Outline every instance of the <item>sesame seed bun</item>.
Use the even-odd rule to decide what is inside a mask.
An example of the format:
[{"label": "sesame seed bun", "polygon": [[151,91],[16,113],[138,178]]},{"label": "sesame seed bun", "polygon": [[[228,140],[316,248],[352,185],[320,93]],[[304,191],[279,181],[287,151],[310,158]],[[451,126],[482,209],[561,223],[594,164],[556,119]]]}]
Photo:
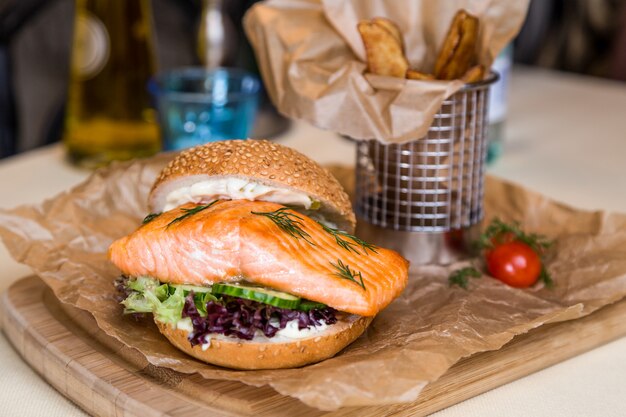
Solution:
[{"label": "sesame seed bun", "polygon": [[161,333],[176,347],[187,354],[204,362],[225,367],[244,370],[277,369],[298,367],[324,360],[333,356],[359,337],[374,318],[350,315],[340,320],[323,331],[313,336],[295,341],[281,342],[250,340],[250,341],[227,337],[212,339],[208,348],[204,351],[201,345],[192,346],[187,338],[188,332],[181,329],[175,329],[170,325],[155,321]]},{"label": "sesame seed bun", "polygon": [[168,164],[158,177],[150,193],[149,204],[152,212],[161,212],[166,205],[166,198],[169,193],[180,187],[188,187],[198,182],[217,177],[234,177],[246,179],[269,186],[306,193],[309,197],[320,202],[319,213],[329,221],[335,223],[340,229],[353,232],[356,221],[349,198],[339,183],[330,173],[308,157],[290,148],[265,140],[230,140],[218,142],[213,142],[183,151]]}]

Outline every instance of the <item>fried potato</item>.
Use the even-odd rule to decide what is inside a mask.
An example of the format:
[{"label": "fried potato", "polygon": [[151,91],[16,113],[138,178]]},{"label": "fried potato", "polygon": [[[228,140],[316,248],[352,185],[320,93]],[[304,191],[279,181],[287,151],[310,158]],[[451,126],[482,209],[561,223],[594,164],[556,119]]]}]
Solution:
[{"label": "fried potato", "polygon": [[391,20],[386,18],[380,17],[376,17],[372,19],[372,22],[383,27],[391,33],[398,42],[403,51],[404,49],[404,43],[402,34],[400,30],[396,24]]},{"label": "fried potato", "polygon": [[460,34],[461,25],[468,13],[464,10],[459,10],[455,15],[449,28],[445,39],[435,64],[434,73],[438,78],[442,70],[452,58],[460,40],[461,32]]},{"label": "fried potato", "polygon": [[466,83],[472,83],[480,81],[484,79],[485,74],[486,70],[484,65],[475,65],[467,70],[465,74],[460,78]]},{"label": "fried potato", "polygon": [[418,80],[447,80],[460,79],[467,83],[475,82],[484,79],[486,68],[482,65],[474,65],[476,58],[475,53],[478,40],[479,22],[476,17],[461,9],[455,14],[435,64],[434,72],[431,74],[409,69],[408,62],[403,52],[404,44],[402,34],[396,24],[387,18],[377,17],[369,21],[361,21],[357,26],[366,50],[368,69],[373,74]]},{"label": "fried potato", "polygon": [[438,79],[449,80],[461,78],[468,70],[472,64],[475,58],[476,45],[478,40],[479,23],[477,18],[469,14],[464,10],[460,10],[455,16],[435,65],[435,74]]},{"label": "fried potato", "polygon": [[357,27],[365,46],[367,57],[368,68],[370,72],[375,74],[380,75],[404,78],[408,67],[408,62],[403,53],[402,45],[390,31],[381,24],[367,21],[363,21],[358,23]]},{"label": "fried potato", "polygon": [[469,15],[463,21],[461,27],[461,36],[459,44],[456,49],[452,58],[446,66],[442,69],[441,78],[449,80],[461,78],[473,64],[475,57],[476,47],[478,36],[478,18]]},{"label": "fried potato", "polygon": [[418,80],[434,80],[436,79],[434,75],[430,74],[424,73],[410,69],[406,71],[406,77],[407,79]]}]

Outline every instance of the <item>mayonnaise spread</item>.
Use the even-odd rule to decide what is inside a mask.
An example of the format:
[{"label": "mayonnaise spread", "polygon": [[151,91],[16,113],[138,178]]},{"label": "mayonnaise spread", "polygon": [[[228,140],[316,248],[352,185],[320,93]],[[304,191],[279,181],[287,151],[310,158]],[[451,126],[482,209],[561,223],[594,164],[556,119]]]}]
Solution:
[{"label": "mayonnaise spread", "polygon": [[265,185],[242,178],[232,177],[225,177],[221,178],[213,178],[198,182],[188,186],[178,188],[170,192],[167,196],[164,211],[167,211],[189,202],[199,203],[200,202],[208,202],[219,199],[226,199],[231,200],[244,199],[254,201],[264,201],[278,203],[284,205],[290,205],[302,207],[307,210],[311,208],[313,201],[306,193],[300,192],[293,190]]},{"label": "mayonnaise spread", "polygon": [[191,319],[188,317],[184,318],[183,318],[176,323],[176,329],[180,329],[190,333],[193,331],[193,325]]}]

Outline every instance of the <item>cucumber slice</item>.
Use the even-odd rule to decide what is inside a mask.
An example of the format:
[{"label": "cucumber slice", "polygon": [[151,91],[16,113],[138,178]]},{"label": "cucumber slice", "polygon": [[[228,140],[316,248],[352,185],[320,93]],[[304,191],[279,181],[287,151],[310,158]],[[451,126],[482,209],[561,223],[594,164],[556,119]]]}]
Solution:
[{"label": "cucumber slice", "polygon": [[296,309],[307,312],[316,309],[320,309],[328,307],[325,304],[317,302],[306,300],[302,300]]},{"label": "cucumber slice", "polygon": [[270,289],[259,287],[236,284],[216,283],[218,284],[213,284],[212,289],[213,294],[218,294],[227,295],[259,302],[281,308],[290,309],[296,309],[300,303],[301,299],[290,294]]},{"label": "cucumber slice", "polygon": [[170,284],[171,287],[176,288],[181,288],[185,291],[189,292],[192,291],[195,293],[205,293],[210,292],[212,291],[211,287],[199,286],[192,285],[186,284]]},{"label": "cucumber slice", "polygon": [[321,206],[321,202],[317,200],[313,200],[313,198],[311,201],[310,210],[319,210]]}]

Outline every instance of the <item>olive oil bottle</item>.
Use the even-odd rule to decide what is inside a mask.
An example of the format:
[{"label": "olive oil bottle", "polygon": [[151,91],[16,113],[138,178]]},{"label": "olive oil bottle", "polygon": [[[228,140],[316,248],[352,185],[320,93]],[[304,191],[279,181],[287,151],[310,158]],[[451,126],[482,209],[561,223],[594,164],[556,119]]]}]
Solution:
[{"label": "olive oil bottle", "polygon": [[160,149],[160,140],[155,111],[151,107],[146,85],[155,70],[150,5],[149,0],[76,0],[76,8],[70,81],[63,138],[70,160],[79,165],[91,168],[104,165],[114,160],[123,160],[152,155]]}]

